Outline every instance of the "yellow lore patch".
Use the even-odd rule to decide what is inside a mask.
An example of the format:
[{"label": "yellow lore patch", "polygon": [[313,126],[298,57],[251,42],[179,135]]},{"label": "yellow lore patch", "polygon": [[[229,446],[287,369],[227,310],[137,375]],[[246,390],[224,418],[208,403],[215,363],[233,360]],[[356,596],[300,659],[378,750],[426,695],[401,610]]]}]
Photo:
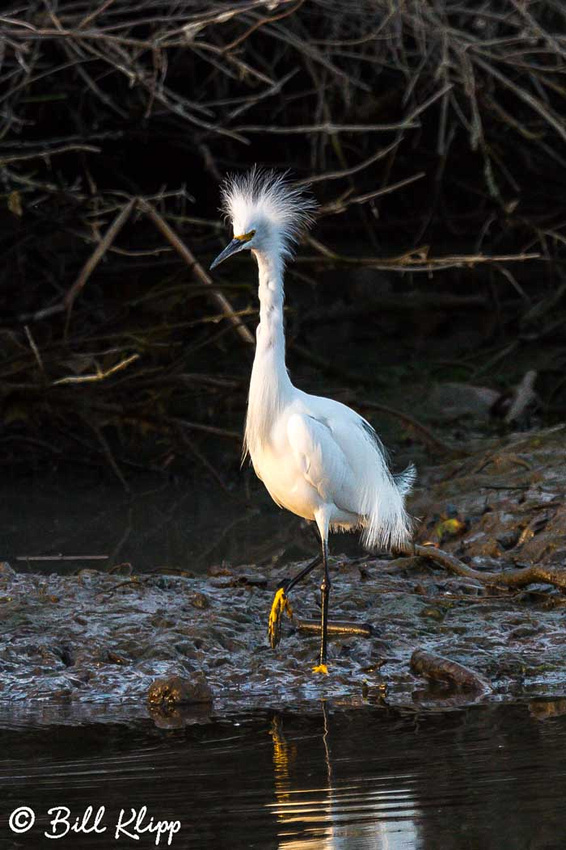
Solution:
[{"label": "yellow lore patch", "polygon": [[234,235],[234,239],[244,243],[250,241],[253,237],[254,236],[256,231],[255,230],[251,230],[251,231],[245,234],[241,235]]}]

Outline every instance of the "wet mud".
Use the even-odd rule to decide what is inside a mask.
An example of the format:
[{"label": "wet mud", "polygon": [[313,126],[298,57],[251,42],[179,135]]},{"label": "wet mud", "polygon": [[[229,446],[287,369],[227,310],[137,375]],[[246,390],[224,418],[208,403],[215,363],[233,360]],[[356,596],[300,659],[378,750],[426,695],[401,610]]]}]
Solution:
[{"label": "wet mud", "polygon": [[[213,567],[206,576],[146,575],[126,577],[88,569],[71,576],[16,573],[7,563],[0,567],[0,701],[70,705],[81,711],[104,713],[111,704],[135,715],[148,711],[162,724],[182,722],[183,712],[295,707],[330,697],[349,705],[377,702],[396,706],[447,706],[539,696],[558,697],[566,691],[566,659],[564,650],[565,598],[561,590],[541,583],[518,591],[451,574],[418,557],[342,557],[333,555],[330,619],[371,625],[366,634],[345,635],[338,628],[330,640],[329,676],[314,675],[310,670],[317,657],[318,637],[300,622],[319,618],[319,576],[316,571],[290,595],[294,619],[283,621],[281,642],[274,652],[267,645],[266,626],[273,595],[280,581],[301,569],[300,562],[273,569],[252,565]],[[566,426],[477,444],[474,454],[424,471],[410,508],[419,519],[418,541],[438,544],[478,570],[505,570],[537,563],[562,569],[566,552]],[[476,676],[481,688],[458,687],[458,675]],[[433,675],[439,656],[441,675]]]}]

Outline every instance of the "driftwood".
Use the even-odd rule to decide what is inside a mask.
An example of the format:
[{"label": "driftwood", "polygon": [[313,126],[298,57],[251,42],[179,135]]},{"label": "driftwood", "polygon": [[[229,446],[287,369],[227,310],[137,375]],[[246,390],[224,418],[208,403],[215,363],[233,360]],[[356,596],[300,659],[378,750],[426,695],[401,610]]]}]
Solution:
[{"label": "driftwood", "polygon": [[430,680],[452,686],[460,690],[487,692],[491,689],[489,684],[478,674],[469,668],[459,663],[427,651],[421,650],[415,650],[411,656],[410,665],[414,673],[424,676]]},{"label": "driftwood", "polygon": [[411,544],[398,550],[404,555],[412,555],[426,559],[456,575],[474,579],[485,585],[490,585],[512,589],[518,589],[534,584],[549,584],[561,590],[566,592],[566,570],[547,567],[535,564],[528,567],[501,572],[481,571],[469,567],[452,554],[432,546],[425,546],[417,544]]}]

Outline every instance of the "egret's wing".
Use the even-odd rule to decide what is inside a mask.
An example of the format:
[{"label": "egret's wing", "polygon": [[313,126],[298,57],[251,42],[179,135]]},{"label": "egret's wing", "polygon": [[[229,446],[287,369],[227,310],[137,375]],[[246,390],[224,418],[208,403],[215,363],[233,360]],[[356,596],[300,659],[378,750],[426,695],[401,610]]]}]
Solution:
[{"label": "egret's wing", "polygon": [[287,425],[288,439],[305,480],[316,489],[325,502],[332,503],[340,510],[355,515],[364,529],[362,542],[370,551],[380,548],[390,548],[409,539],[411,523],[404,506],[404,497],[414,479],[415,471],[411,467],[395,479],[389,471],[386,454],[379,439],[370,425],[352,410],[337,402],[301,394],[306,408],[290,417]]},{"label": "egret's wing", "polygon": [[395,478],[390,473],[382,444],[370,424],[353,413],[347,418],[339,416],[328,419],[335,442],[342,449],[351,472],[346,478],[336,505],[365,518],[362,543],[371,550],[383,547],[390,548],[408,539],[410,522],[404,507],[404,496],[410,488],[415,476],[415,468],[410,468]]},{"label": "egret's wing", "polygon": [[327,502],[336,502],[337,497],[351,473],[347,459],[343,451],[334,438],[331,428],[327,423],[308,414],[296,413],[289,417],[287,428],[287,435],[293,454],[306,481],[316,489],[322,499]]}]

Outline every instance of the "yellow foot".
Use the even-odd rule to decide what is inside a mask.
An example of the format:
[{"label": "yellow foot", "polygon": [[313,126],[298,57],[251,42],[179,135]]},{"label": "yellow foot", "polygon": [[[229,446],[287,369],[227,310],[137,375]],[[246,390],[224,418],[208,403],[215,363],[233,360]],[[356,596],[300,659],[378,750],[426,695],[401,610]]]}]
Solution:
[{"label": "yellow foot", "polygon": [[328,675],[328,669],[326,664],[321,664],[312,668],[312,672],[321,674]]},{"label": "yellow foot", "polygon": [[269,616],[268,625],[268,637],[270,645],[274,649],[279,643],[281,636],[281,622],[284,611],[292,620],[292,609],[285,592],[284,588],[279,588],[276,593],[274,598]]}]

